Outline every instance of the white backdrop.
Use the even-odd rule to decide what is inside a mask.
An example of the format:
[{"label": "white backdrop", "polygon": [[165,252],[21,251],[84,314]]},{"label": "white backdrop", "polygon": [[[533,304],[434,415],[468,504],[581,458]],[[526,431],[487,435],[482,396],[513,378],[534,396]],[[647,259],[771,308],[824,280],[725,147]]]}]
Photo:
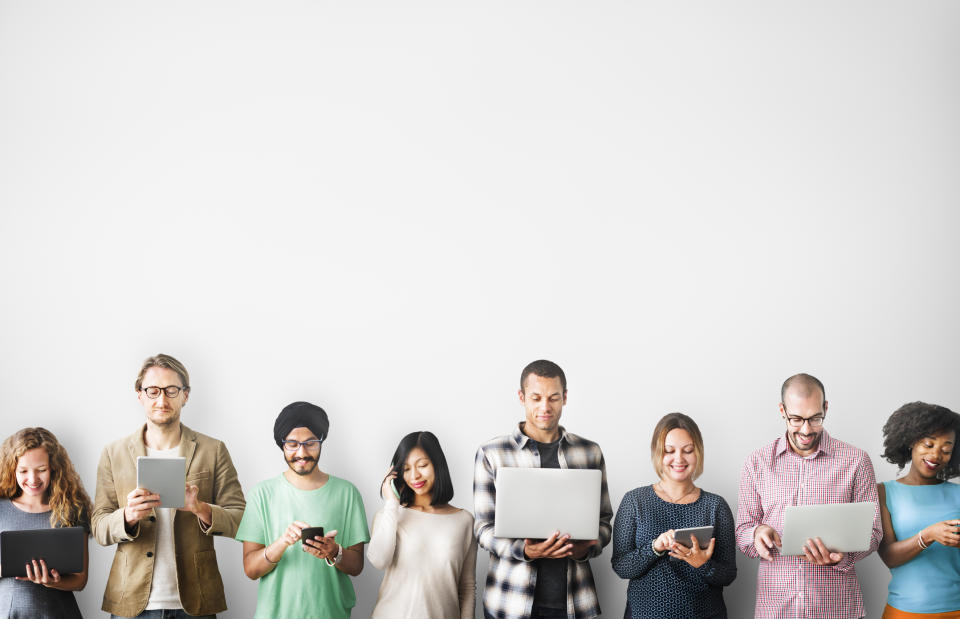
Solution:
[{"label": "white backdrop", "polygon": [[[571,388],[563,424],[604,447],[614,507],[628,489],[654,481],[648,458],[649,434],[660,415],[678,409],[698,419],[706,439],[705,488],[723,494],[735,510],[738,473],[745,455],[782,431],[776,407],[781,380],[798,371],[812,372],[827,384],[830,432],[869,451],[882,481],[897,472],[879,458],[883,419],[905,401],[922,399],[957,408],[960,155],[960,3],[952,1],[500,2],[0,2],[0,407],[4,437],[24,425],[46,425],[66,444],[92,495],[100,448],[143,423],[132,385],[142,358],[161,351],[186,363],[194,386],[183,421],[228,443],[245,490],[285,466],[271,439],[272,422],[283,405],[302,398],[325,406],[333,421],[320,466],[357,484],[372,518],[380,479],[402,434],[428,428],[439,436],[453,471],[457,505],[471,508],[472,458],[479,443],[508,431],[523,414],[515,396],[520,369],[533,358],[551,358],[565,367]],[[232,618],[251,616],[257,587],[242,574],[240,543],[216,541]],[[609,568],[609,549],[593,563],[606,616],[621,616],[627,586]],[[85,614],[97,617],[112,550],[93,545],[89,585],[78,596]],[[725,594],[732,618],[751,616],[756,564],[739,556],[740,576]],[[874,555],[858,566],[870,616],[877,617],[885,599],[888,571]],[[369,565],[355,582],[359,600],[354,617],[369,617],[381,575]]]}]

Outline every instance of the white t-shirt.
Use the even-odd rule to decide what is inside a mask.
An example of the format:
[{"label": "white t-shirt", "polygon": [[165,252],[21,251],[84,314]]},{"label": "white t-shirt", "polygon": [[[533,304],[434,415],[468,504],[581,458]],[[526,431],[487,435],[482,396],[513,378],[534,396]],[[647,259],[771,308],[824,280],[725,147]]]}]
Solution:
[{"label": "white t-shirt", "polygon": [[[152,582],[149,599],[145,610],[170,609],[183,609],[179,596],[175,559],[174,538],[174,519],[177,509],[160,507],[155,509],[157,533]],[[163,450],[158,450],[147,447],[147,455],[159,457],[178,457],[180,449],[179,444],[171,449]]]}]

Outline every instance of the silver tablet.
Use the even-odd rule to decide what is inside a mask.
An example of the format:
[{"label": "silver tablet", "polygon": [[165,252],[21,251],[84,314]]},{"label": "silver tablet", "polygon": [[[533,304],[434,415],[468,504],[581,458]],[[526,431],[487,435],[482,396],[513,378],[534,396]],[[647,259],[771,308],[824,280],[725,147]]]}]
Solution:
[{"label": "silver tablet", "polygon": [[706,526],[702,527],[688,528],[674,530],[674,539],[681,544],[689,548],[692,546],[692,536],[697,537],[698,545],[701,549],[706,549],[709,545],[710,540],[713,536],[714,526]]},{"label": "silver tablet", "polygon": [[498,469],[496,481],[496,502],[494,532],[495,537],[522,539],[543,539],[558,531],[576,540],[592,540],[598,538],[602,474],[600,470],[586,469],[519,468],[505,467]]},{"label": "silver tablet", "polygon": [[26,564],[35,559],[43,559],[49,567],[63,574],[82,572],[86,535],[82,526],[27,530],[9,530],[0,532],[0,577],[26,576]]},{"label": "silver tablet", "polygon": [[873,502],[861,502],[794,506],[787,506],[784,511],[780,555],[791,556],[803,555],[803,547],[807,540],[818,536],[828,550],[839,552],[865,551],[869,549],[874,519],[878,506]]},{"label": "silver tablet", "polygon": [[161,508],[184,508],[186,479],[185,470],[185,457],[163,457],[137,456],[137,486],[148,490],[152,493],[160,495]]}]

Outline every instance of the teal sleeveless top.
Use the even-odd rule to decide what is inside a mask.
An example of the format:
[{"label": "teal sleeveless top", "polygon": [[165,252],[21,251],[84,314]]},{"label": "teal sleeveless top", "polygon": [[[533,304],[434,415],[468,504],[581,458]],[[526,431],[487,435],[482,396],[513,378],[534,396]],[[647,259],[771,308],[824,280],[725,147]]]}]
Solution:
[{"label": "teal sleeveless top", "polygon": [[[960,610],[960,548],[952,548],[924,539],[929,547],[913,559],[902,565],[891,569],[892,578],[889,584],[887,604],[899,610],[914,613],[940,613]],[[960,485],[947,482],[934,485],[922,486],[905,485],[894,481],[886,481],[884,485],[886,493],[886,504],[890,514],[895,535],[898,540],[909,538],[930,524],[960,517]]]}]

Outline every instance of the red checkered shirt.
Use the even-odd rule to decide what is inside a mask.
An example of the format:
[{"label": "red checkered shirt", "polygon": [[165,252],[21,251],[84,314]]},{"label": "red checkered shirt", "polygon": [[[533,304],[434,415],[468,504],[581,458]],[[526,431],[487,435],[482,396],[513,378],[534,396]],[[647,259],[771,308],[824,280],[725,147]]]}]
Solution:
[{"label": "red checkered shirt", "polygon": [[[862,450],[830,437],[824,430],[817,451],[808,457],[801,457],[788,448],[786,435],[751,454],[744,464],[740,480],[736,532],[737,546],[747,557],[758,558],[754,544],[754,533],[757,526],[765,523],[782,535],[784,507],[797,505],[872,501],[878,503],[874,470],[868,455]],[[847,553],[838,564],[831,566],[815,566],[802,557],[780,556],[774,548],[772,561],[761,560],[757,580],[755,615],[756,619],[857,619],[866,615],[854,564],[878,548],[882,533],[879,511],[877,506],[869,551]]]}]

